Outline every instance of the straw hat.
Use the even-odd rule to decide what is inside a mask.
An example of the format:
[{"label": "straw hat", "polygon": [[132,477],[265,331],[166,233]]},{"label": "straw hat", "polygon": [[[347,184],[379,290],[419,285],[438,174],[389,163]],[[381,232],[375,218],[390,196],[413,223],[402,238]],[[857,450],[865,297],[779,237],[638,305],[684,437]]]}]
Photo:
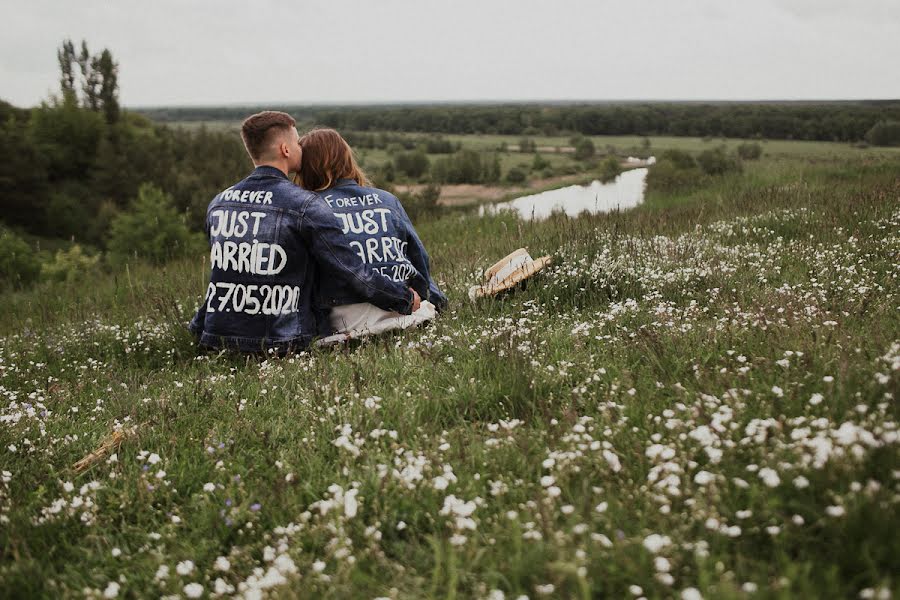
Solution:
[{"label": "straw hat", "polygon": [[469,297],[474,300],[481,297],[495,295],[501,292],[512,288],[522,281],[534,275],[551,263],[551,256],[545,256],[533,260],[525,248],[520,248],[502,259],[484,273],[485,284],[477,285],[469,288]]}]

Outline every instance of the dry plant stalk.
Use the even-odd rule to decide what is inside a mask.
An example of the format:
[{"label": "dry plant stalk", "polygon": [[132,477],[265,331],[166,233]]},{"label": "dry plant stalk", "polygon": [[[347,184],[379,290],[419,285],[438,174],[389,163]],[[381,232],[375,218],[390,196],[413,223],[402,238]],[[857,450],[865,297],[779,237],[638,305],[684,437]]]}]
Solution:
[{"label": "dry plant stalk", "polygon": [[110,452],[118,448],[121,443],[127,438],[135,435],[137,431],[136,426],[126,430],[119,430],[115,431],[104,439],[98,448],[72,465],[76,473],[80,473],[84,471],[101,460],[105,459]]}]

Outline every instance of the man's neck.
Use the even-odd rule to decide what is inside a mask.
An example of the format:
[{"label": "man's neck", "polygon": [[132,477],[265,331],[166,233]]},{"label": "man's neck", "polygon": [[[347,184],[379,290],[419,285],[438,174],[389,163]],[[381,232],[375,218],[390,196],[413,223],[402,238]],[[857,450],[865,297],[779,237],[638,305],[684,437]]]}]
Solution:
[{"label": "man's neck", "polygon": [[277,161],[272,161],[268,162],[253,163],[255,167],[271,167],[277,169],[283,173],[287,178],[289,170],[287,166],[283,162]]}]

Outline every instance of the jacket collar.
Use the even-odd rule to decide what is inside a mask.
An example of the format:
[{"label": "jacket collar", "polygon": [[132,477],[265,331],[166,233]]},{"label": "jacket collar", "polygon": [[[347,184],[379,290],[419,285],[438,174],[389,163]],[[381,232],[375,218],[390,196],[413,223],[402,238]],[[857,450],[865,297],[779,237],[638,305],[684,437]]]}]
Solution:
[{"label": "jacket collar", "polygon": [[278,168],[266,165],[262,165],[256,167],[249,177],[259,178],[260,177],[277,177],[283,179],[288,180],[288,176]]},{"label": "jacket collar", "polygon": [[336,187],[350,185],[357,185],[357,183],[354,179],[346,178],[338,178],[332,187]]}]

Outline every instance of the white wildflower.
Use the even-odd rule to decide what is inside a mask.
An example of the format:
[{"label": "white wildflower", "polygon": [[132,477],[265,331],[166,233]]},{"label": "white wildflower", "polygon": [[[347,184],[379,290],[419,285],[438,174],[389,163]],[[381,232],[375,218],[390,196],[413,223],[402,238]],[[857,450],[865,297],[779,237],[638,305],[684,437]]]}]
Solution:
[{"label": "white wildflower", "polygon": [[120,589],[120,584],[114,581],[110,581],[103,592],[103,597],[109,599],[115,598],[118,596]]},{"label": "white wildflower", "polygon": [[778,473],[774,470],[770,468],[766,467],[761,469],[760,469],[758,474],[760,478],[766,486],[774,488],[780,484],[780,479]]},{"label": "white wildflower", "polygon": [[685,589],[681,593],[681,600],[703,600],[701,593],[696,588],[690,587]]},{"label": "white wildflower", "polygon": [[186,561],[179,562],[176,566],[176,571],[179,575],[184,576],[188,575],[193,572],[195,567],[194,563],[190,560],[184,560]]},{"label": "white wildflower", "polygon": [[656,534],[652,534],[643,539],[643,546],[650,552],[655,554],[667,546],[671,545],[671,539],[667,536]]},{"label": "white wildflower", "polygon": [[715,476],[711,473],[705,470],[701,470],[695,474],[694,481],[696,483],[699,485],[704,486],[715,480]]}]

